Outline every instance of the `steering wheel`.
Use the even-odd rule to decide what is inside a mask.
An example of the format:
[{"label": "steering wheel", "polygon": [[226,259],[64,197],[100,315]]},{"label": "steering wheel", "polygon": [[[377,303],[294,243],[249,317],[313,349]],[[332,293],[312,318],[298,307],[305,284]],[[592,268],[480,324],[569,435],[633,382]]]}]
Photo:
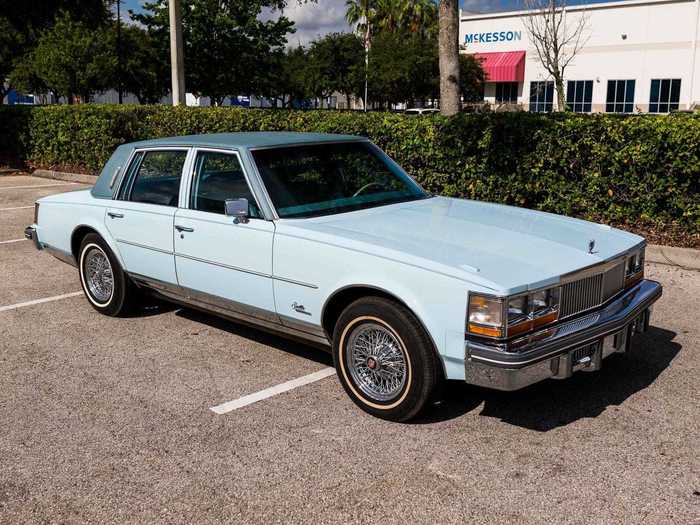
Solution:
[{"label": "steering wheel", "polygon": [[353,194],[353,198],[359,195],[365,191],[367,189],[374,186],[378,186],[378,187],[382,188],[386,187],[380,182],[374,181],[364,185]]}]

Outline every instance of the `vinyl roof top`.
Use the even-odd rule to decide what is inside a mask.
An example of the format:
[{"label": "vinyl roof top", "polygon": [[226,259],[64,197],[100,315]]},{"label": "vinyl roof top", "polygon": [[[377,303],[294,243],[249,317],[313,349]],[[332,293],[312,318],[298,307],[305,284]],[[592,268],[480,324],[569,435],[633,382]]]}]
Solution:
[{"label": "vinyl roof top", "polygon": [[149,146],[153,145],[164,146],[168,145],[175,146],[200,146],[234,148],[248,148],[293,145],[308,143],[348,141],[366,140],[360,136],[322,133],[271,132],[246,132],[191,135],[160,138],[131,143],[136,146]]}]

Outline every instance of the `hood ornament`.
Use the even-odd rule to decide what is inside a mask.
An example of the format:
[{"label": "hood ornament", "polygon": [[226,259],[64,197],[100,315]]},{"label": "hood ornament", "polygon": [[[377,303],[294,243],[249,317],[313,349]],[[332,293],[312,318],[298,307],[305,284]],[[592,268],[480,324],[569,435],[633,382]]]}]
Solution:
[{"label": "hood ornament", "polygon": [[589,240],[588,245],[588,253],[590,254],[592,254],[597,253],[593,250],[595,249],[596,241],[594,240]]}]

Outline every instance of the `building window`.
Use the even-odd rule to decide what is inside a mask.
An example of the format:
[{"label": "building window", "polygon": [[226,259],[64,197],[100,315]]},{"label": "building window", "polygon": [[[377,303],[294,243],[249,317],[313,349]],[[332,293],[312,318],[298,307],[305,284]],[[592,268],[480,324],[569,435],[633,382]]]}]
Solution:
[{"label": "building window", "polygon": [[496,83],[496,92],[495,99],[497,103],[517,103],[518,93],[518,82],[506,82],[502,83]]},{"label": "building window", "polygon": [[534,112],[548,112],[553,110],[554,81],[537,81],[530,83],[530,100],[529,111]]},{"label": "building window", "polygon": [[580,113],[590,113],[592,110],[592,100],[593,80],[588,80],[586,81],[568,81],[567,86],[566,100],[568,108],[572,111]]},{"label": "building window", "polygon": [[607,85],[606,112],[631,113],[634,111],[634,104],[635,80],[609,80]]},{"label": "building window", "polygon": [[679,109],[679,104],[681,83],[681,79],[651,79],[649,112],[654,113],[665,113]]}]

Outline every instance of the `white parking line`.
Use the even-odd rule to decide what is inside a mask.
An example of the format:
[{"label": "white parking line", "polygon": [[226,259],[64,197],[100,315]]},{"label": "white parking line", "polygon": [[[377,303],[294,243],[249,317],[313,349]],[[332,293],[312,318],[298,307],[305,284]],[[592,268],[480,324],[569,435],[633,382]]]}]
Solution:
[{"label": "white parking line", "polygon": [[279,394],[320,380],[335,374],[335,369],[331,366],[315,372],[260,391],[210,408],[214,412],[221,415],[257,402]]},{"label": "white parking line", "polygon": [[27,209],[34,208],[34,204],[30,206],[13,207],[7,208],[0,208],[0,211],[9,211],[14,210]]},{"label": "white parking line", "polygon": [[55,187],[69,185],[75,185],[80,183],[70,182],[63,182],[65,183],[53,184],[32,185],[24,186],[0,186],[0,190],[13,189],[25,189],[44,188]]},{"label": "white parking line", "polygon": [[29,239],[23,238],[19,238],[21,239],[14,239],[10,240],[0,241],[0,244],[6,244],[15,243],[28,240]]},{"label": "white parking line", "polygon": [[15,305],[0,306],[0,312],[3,312],[16,309],[39,304],[65,299],[78,296],[83,294],[82,290],[77,292],[68,293],[60,295],[45,298],[14,304]]}]

